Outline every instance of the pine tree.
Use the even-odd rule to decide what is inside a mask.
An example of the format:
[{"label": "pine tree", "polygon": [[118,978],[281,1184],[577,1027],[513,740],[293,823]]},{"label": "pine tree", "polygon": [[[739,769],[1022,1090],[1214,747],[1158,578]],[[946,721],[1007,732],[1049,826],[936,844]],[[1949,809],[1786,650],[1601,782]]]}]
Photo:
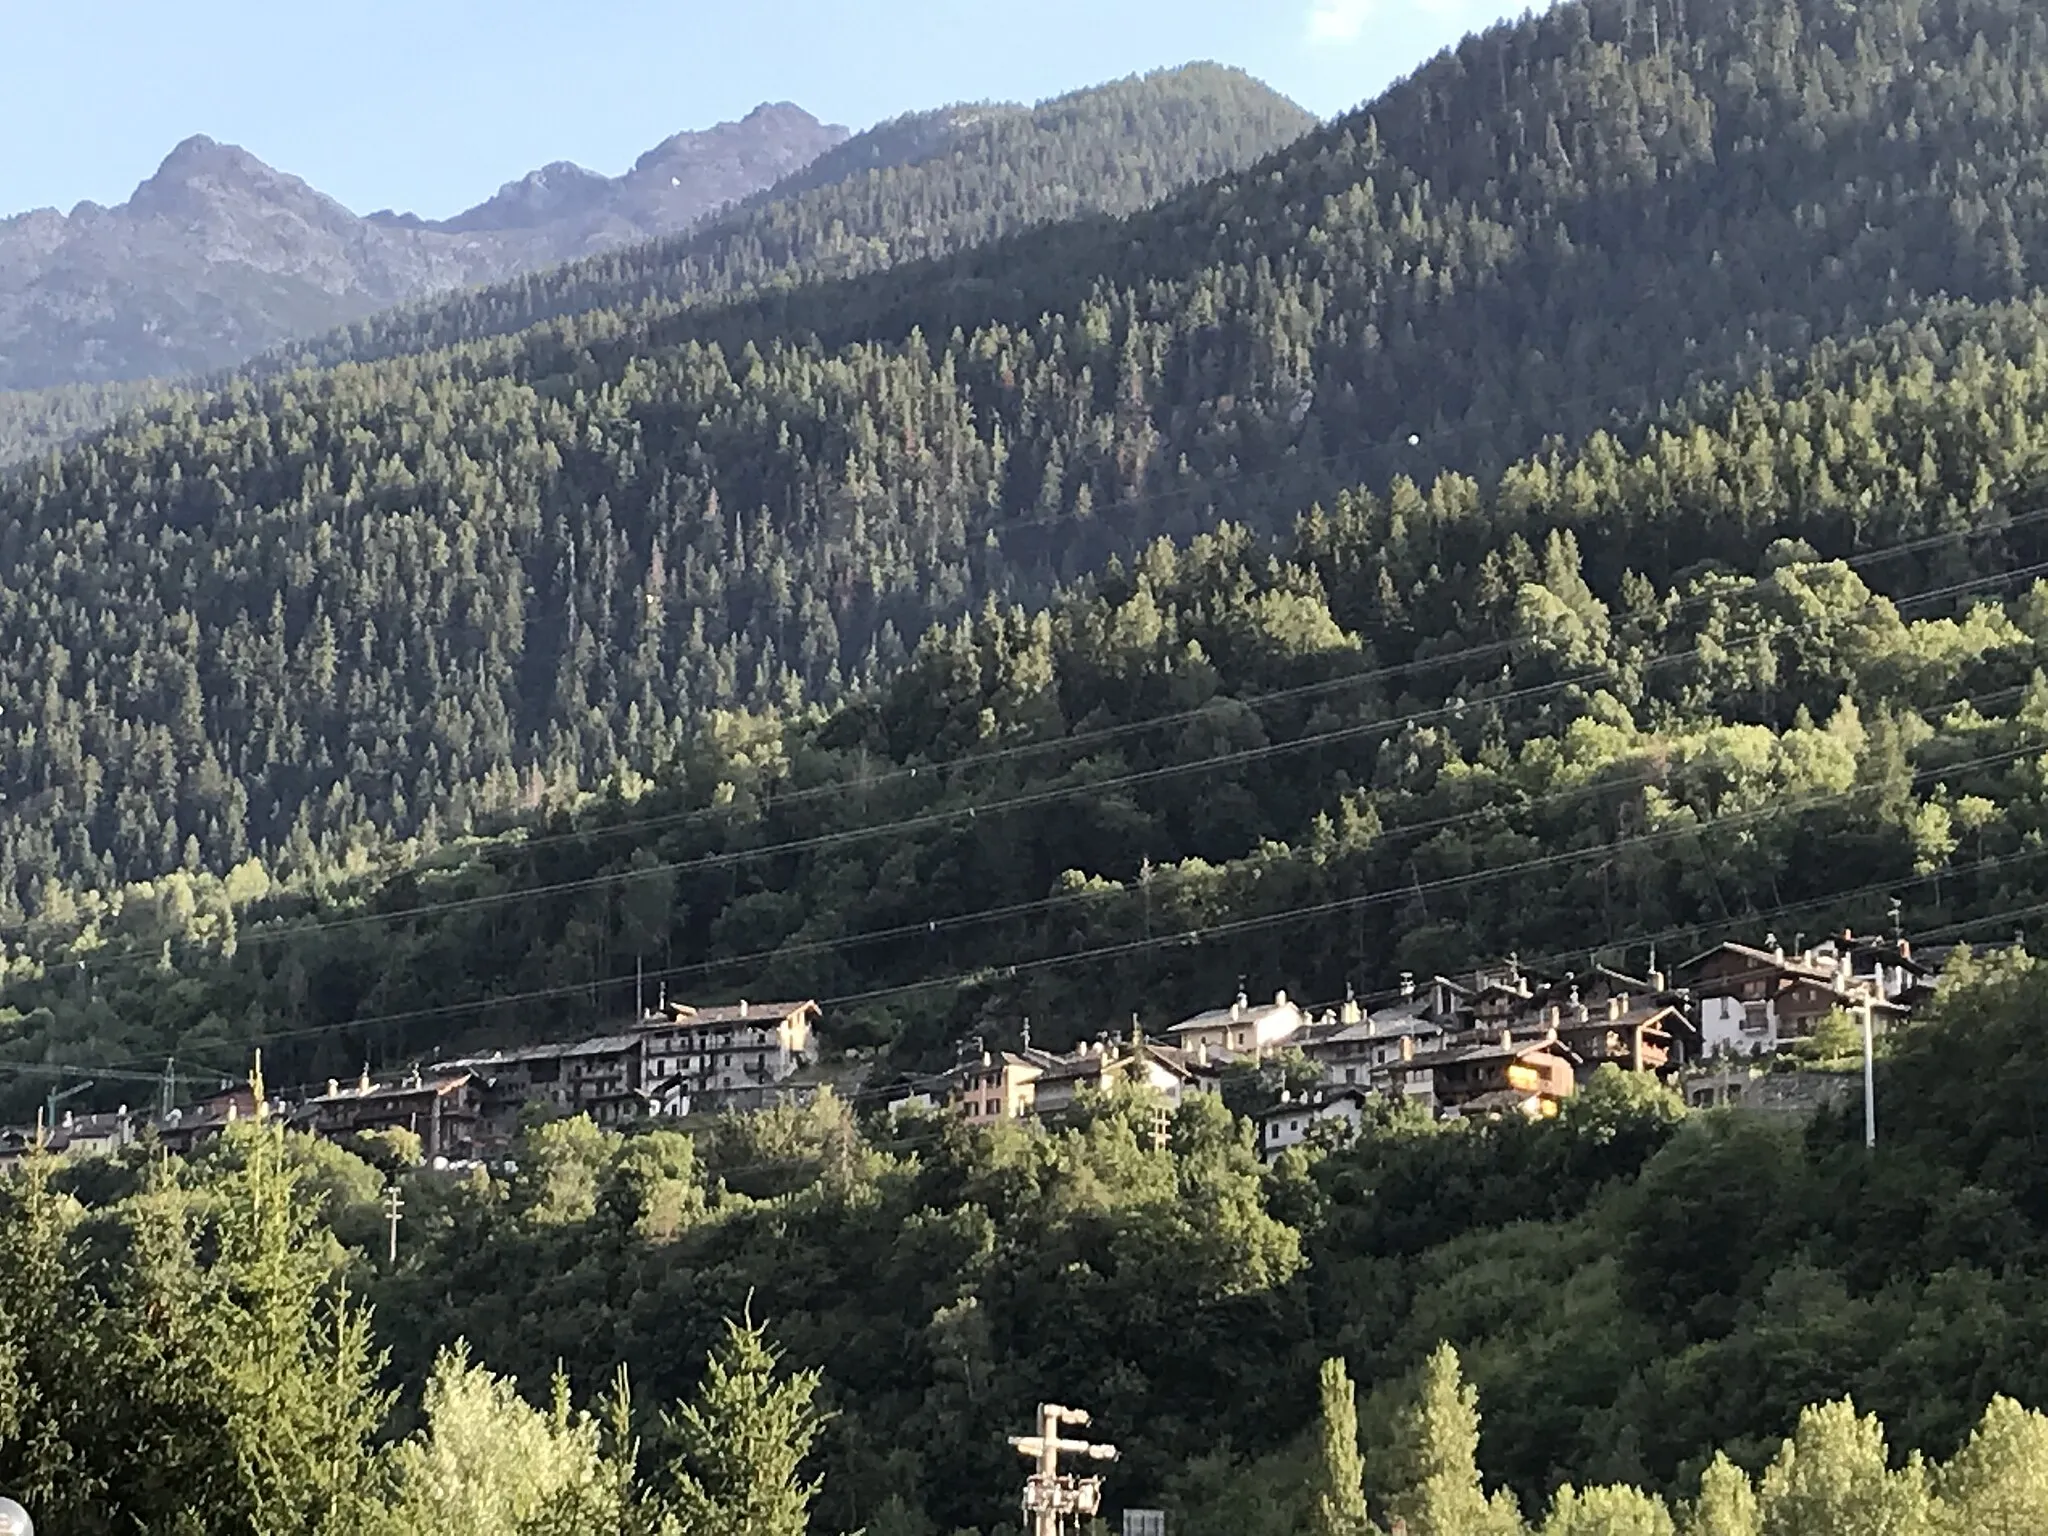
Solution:
[{"label": "pine tree", "polygon": [[669,1464],[675,1487],[670,1528],[676,1536],[804,1536],[808,1509],[821,1484],[802,1479],[802,1466],[827,1416],[814,1405],[820,1373],[800,1372],[778,1381],[779,1354],[749,1317],[744,1323],[727,1322],[728,1339],[712,1356],[697,1399],[664,1422],[674,1448]]},{"label": "pine tree", "polygon": [[1319,1487],[1316,1495],[1313,1530],[1316,1536],[1365,1536],[1370,1529],[1367,1507],[1362,1488],[1363,1463],[1359,1448],[1355,1391],[1342,1357],[1325,1360],[1319,1377],[1321,1397]]},{"label": "pine tree", "polygon": [[371,1343],[368,1311],[337,1286],[314,1200],[302,1190],[281,1126],[261,1120],[236,1128],[241,1164],[226,1180],[214,1242],[219,1246],[198,1297],[206,1319],[214,1387],[238,1478],[234,1521],[263,1536],[312,1536],[355,1529],[365,1516],[372,1438],[383,1423],[390,1399],[375,1386],[384,1362]]}]

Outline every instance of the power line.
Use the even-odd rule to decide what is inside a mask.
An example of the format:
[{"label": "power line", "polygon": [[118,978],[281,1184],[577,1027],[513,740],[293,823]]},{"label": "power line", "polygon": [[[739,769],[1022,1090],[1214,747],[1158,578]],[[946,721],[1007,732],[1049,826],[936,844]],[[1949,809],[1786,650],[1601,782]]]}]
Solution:
[{"label": "power line", "polygon": [[[1563,867],[1644,846],[1657,846],[1727,828],[1754,825],[1796,811],[1843,803],[1873,792],[1871,786],[1861,785],[1723,817],[1709,818],[1582,849],[1566,850],[1487,869],[1421,881],[1273,913],[1205,925],[1186,931],[985,967],[819,999],[821,1007],[844,1006],[915,994],[946,986],[1169,948],[1265,929],[1314,916],[1356,911],[1432,893],[1464,889],[1516,875]],[[576,995],[589,990],[590,982],[579,982],[265,1033],[265,1041],[297,1040],[368,1031],[382,1027]],[[1916,771],[1915,780],[1995,765],[2042,753],[2043,742]],[[668,978],[668,969],[652,972],[654,979]]]},{"label": "power line", "polygon": [[[1676,925],[1650,932],[1610,933],[1585,950],[1590,958],[1617,950],[1658,945],[1673,939],[1701,936],[1800,912],[1844,905],[1861,898],[1886,895],[1955,878],[1958,872],[1952,870],[1868,883],[1726,917]],[[2000,909],[1960,922],[1920,931],[1920,941],[1934,940],[1980,926],[2048,912],[2048,901],[2026,907]],[[103,1065],[8,1064],[3,1069],[81,1076],[115,1076],[122,1069]],[[2006,868],[2048,857],[2048,844],[1978,861],[1969,873]],[[900,1089],[892,1087],[835,1091],[835,1096],[851,1104],[897,1097]],[[1368,1007],[1402,999],[1406,993],[1397,987],[1357,994],[1353,1000]],[[779,1159],[720,1171],[745,1172],[784,1166],[798,1159]],[[988,972],[975,971],[938,979],[939,983],[981,980]],[[314,1090],[321,1086],[317,1081],[294,1085],[285,1092]],[[907,1074],[911,1084],[937,1082],[936,1077]],[[826,1006],[842,1003],[846,998],[823,999]],[[1028,968],[1026,963],[1004,968],[1013,971]],[[1297,914],[1274,914],[1281,921]],[[1161,944],[1181,942],[1171,937]],[[1540,969],[1542,959],[1530,963]]]},{"label": "power line", "polygon": [[[723,868],[777,856],[856,844],[901,833],[937,829],[985,814],[999,814],[1315,749],[1431,721],[1454,719],[1474,708],[1495,708],[1602,681],[1613,675],[1610,666],[1600,666],[1546,683],[1342,726],[1300,737],[1077,783],[1056,785],[999,799],[933,810],[895,820],[539,885],[467,897],[453,897],[400,910],[358,913],[311,922],[287,923],[236,938],[239,949],[302,941],[313,935],[363,926],[405,922],[449,913],[481,910],[671,875]],[[2015,570],[1988,574],[1896,600],[1895,607],[1938,601],[2048,572],[2048,560]],[[76,956],[75,960],[103,974],[112,965],[160,960],[160,945],[136,945],[129,949]],[[712,818],[726,813],[720,807],[622,823],[616,830],[643,833],[669,822]],[[1707,648],[1696,646],[1644,660],[1644,670],[1668,667],[1699,658]],[[1296,693],[1354,686],[1372,673],[1306,685]],[[874,781],[817,787],[836,796],[868,791]],[[1017,751],[1071,747],[1072,738],[1021,745]],[[1827,624],[1825,614],[1782,631],[1794,635]],[[1150,720],[1108,729],[1115,731],[1156,729],[1161,721]],[[507,839],[503,846],[512,851],[540,844],[535,840]],[[1946,541],[1977,529],[1915,541],[1914,547]],[[1000,758],[1001,750],[958,766],[977,767]],[[1478,653],[1497,652],[1511,641],[1473,648]],[[1871,559],[1901,552],[1902,547],[1868,552]],[[1207,708],[1164,719],[1199,718]],[[898,770],[897,777],[916,778],[919,768]],[[582,834],[562,833],[551,840],[576,840]],[[1283,695],[1274,693],[1247,702],[1257,704]],[[1708,601],[1718,594],[1700,594],[1691,601]],[[2027,517],[2048,518],[2047,508]]]}]

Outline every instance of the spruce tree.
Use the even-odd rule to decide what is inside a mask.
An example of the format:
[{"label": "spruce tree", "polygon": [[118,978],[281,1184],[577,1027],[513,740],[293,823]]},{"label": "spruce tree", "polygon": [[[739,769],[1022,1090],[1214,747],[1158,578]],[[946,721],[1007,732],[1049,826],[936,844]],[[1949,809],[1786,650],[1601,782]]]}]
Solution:
[{"label": "spruce tree", "polygon": [[778,1378],[779,1354],[749,1317],[744,1323],[727,1322],[728,1340],[712,1355],[696,1400],[664,1421],[673,1449],[669,1464],[675,1490],[668,1530],[675,1536],[805,1536],[808,1509],[821,1483],[803,1478],[802,1466],[827,1416],[814,1405],[820,1377],[814,1370]]}]

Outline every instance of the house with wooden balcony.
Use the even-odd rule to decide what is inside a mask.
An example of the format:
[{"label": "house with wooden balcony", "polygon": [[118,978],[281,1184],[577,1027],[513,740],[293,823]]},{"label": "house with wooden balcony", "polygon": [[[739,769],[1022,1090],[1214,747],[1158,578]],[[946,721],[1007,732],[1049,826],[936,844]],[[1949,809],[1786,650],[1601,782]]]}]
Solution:
[{"label": "house with wooden balcony", "polygon": [[760,1003],[744,1000],[731,1004],[699,1007],[670,1003],[644,1017],[634,1031],[640,1045],[644,1086],[659,1100],[666,1114],[700,1114],[764,1109],[783,1100],[782,1085],[816,1060],[815,1026],[821,1010],[814,1000]]},{"label": "house with wooden balcony", "polygon": [[1788,951],[1769,935],[1761,947],[1726,941],[1684,962],[1678,973],[1694,1000],[1694,1019],[1701,1053],[1710,1056],[1768,1056],[1790,1043],[1811,1037],[1825,1018],[1838,1011],[1860,1019],[1867,1013],[1877,1032],[1904,1017],[1923,990],[1926,979],[1907,953],[1890,966],[1866,949],[1863,970],[1858,969],[1858,944],[1846,934],[1842,940]]},{"label": "house with wooden balcony", "polygon": [[366,1074],[353,1085],[330,1080],[326,1092],[303,1103],[293,1118],[300,1128],[327,1139],[402,1128],[419,1137],[425,1159],[465,1160],[477,1155],[485,1127],[486,1107],[484,1086],[470,1071],[426,1073],[414,1071],[393,1080],[375,1081]]},{"label": "house with wooden balcony", "polygon": [[1580,1063],[1570,1048],[1554,1035],[1518,1039],[1512,1030],[1502,1030],[1498,1034],[1453,1041],[1434,1051],[1410,1055],[1397,1068],[1405,1092],[1447,1119],[1509,1113],[1540,1119],[1555,1116],[1561,1103],[1576,1091]]}]

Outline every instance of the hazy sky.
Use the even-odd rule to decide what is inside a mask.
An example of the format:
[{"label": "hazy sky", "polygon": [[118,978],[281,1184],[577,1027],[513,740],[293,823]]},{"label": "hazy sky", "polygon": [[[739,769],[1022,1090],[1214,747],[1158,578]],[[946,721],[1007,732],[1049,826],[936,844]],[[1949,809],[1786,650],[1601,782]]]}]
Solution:
[{"label": "hazy sky", "polygon": [[363,212],[386,206],[446,217],[538,165],[564,158],[613,175],[669,133],[739,116],[763,100],[789,100],[856,129],[907,110],[975,99],[1032,100],[1141,70],[1206,58],[1246,68],[1319,114],[1334,115],[1368,98],[1446,44],[1503,13],[1501,0],[840,0],[349,0],[337,5],[267,0],[0,0],[0,215],[46,205],[123,201],[178,140],[197,132],[240,145]]}]

